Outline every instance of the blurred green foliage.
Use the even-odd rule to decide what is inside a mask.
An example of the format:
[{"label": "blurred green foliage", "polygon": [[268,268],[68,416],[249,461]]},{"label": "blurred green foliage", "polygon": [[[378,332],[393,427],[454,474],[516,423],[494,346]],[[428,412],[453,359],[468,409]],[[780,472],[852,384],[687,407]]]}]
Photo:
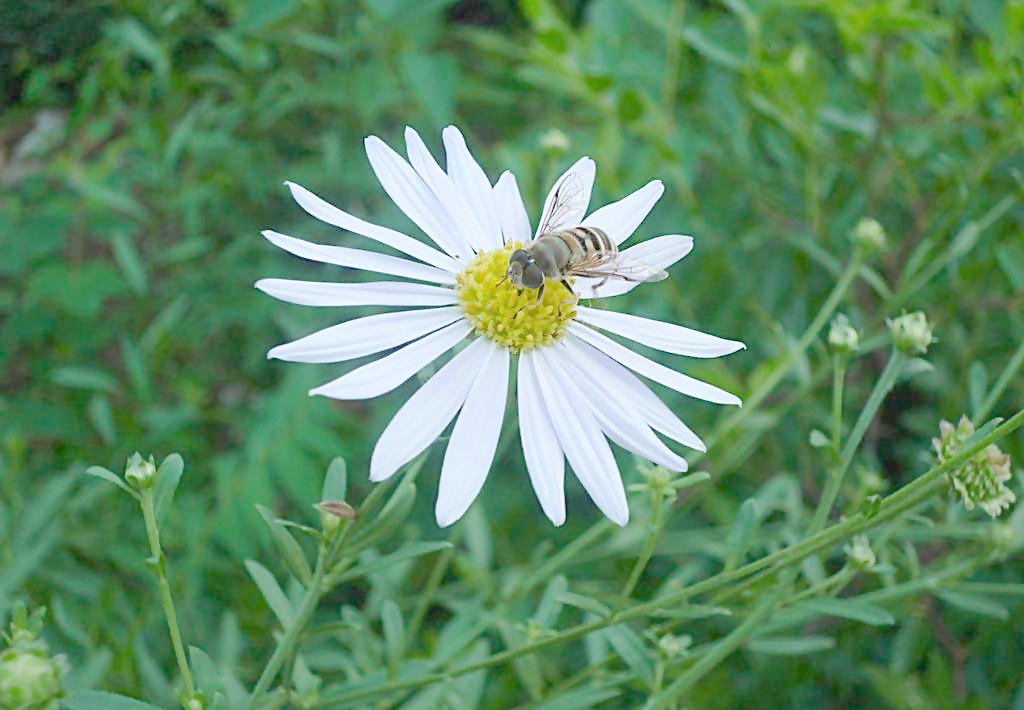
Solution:
[{"label": "blurred green foliage", "polygon": [[[805,353],[796,343],[852,251],[846,235],[862,215],[874,216],[887,228],[891,249],[858,282],[843,308],[874,345],[850,367],[849,395],[858,407],[884,364],[877,349],[887,315],[921,307],[938,326],[930,371],[900,384],[871,430],[858,466],[894,486],[917,474],[939,419],[977,411],[1024,335],[1024,211],[1020,206],[1024,158],[1024,3],[1019,1],[633,0],[474,2],[449,0],[150,2],[0,3],[0,85],[6,95],[0,131],[0,614],[20,599],[50,607],[50,645],[69,655],[71,688],[102,688],[165,704],[172,698],[173,661],[142,557],[142,525],[130,500],[79,474],[89,462],[120,470],[131,451],[182,452],[189,470],[165,522],[164,540],[185,637],[251,684],[272,644],[272,619],[240,561],[273,549],[254,503],[313,525],[325,465],[336,455],[347,458],[355,501],[371,490],[365,475],[372,444],[407,392],[364,403],[307,398],[307,389],[337,374],[337,367],[267,363],[266,349],[358,311],[331,313],[276,303],[251,287],[258,277],[360,278],[286,256],[258,236],[267,227],[317,241],[366,247],[367,241],[314,222],[293,205],[281,181],[296,180],[362,217],[416,233],[379,189],[362,154],[362,137],[373,133],[396,145],[408,123],[437,150],[442,126],[459,123],[490,176],[512,168],[535,218],[550,179],[579,154],[597,159],[596,205],[660,176],[668,192],[641,230],[641,237],[682,231],[696,236],[696,250],[661,284],[636,290],[612,306],[744,340],[750,349],[725,361],[687,361],[686,371],[744,395],[790,356],[797,366],[762,408],[719,441],[702,464],[714,477],[666,531],[638,594],[719,568],[723,536],[745,499],[772,486],[816,499],[825,461],[807,442],[808,430],[829,427],[828,357],[819,338]],[[901,605],[895,628],[817,621],[804,632],[834,636],[827,650],[796,656],[741,651],[701,683],[688,706],[1023,707],[1020,613],[1000,622],[927,597]],[[426,616],[419,654],[482,654],[521,638],[530,609],[470,634],[466,620],[483,619],[511,581],[573,539],[599,516],[572,483],[567,526],[552,529],[535,504],[513,431],[471,516],[437,601]],[[644,656],[627,652],[640,636],[618,627],[587,643],[588,656],[559,649],[462,681],[461,696],[494,708],[552,695],[585,664],[637,671],[622,682],[613,672],[556,707],[633,705],[641,698]],[[389,628],[376,620],[391,599],[409,616],[431,565],[411,561],[351,584],[328,600],[328,613],[363,628],[352,659],[327,650],[306,658],[313,671],[353,680],[368,671]],[[633,501],[636,523],[575,560],[567,575],[593,594],[615,592],[642,543],[642,502]],[[419,479],[420,493],[400,538],[447,539],[430,515],[439,459],[435,450]],[[729,413],[662,393],[699,434]],[[686,631],[702,642],[722,636],[731,624],[714,617],[691,622]],[[1024,385],[1014,376],[990,414],[1006,414],[1024,403]],[[1023,568],[1012,559],[984,573],[992,580],[1017,581]],[[915,553],[924,563],[945,551],[947,539],[931,539]],[[569,136],[568,154],[543,146],[552,128]],[[754,540],[751,553],[771,550],[781,537]],[[912,567],[903,541],[889,563]],[[1017,460],[1024,454],[1019,438],[1002,446]],[[419,698],[422,708],[445,702],[436,694]]]}]

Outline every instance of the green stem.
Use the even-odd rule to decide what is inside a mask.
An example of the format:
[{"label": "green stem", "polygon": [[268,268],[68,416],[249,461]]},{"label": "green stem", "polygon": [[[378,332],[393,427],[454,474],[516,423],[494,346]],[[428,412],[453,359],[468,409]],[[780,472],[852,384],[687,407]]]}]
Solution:
[{"label": "green stem", "polygon": [[423,591],[419,596],[419,601],[407,627],[406,636],[410,645],[416,639],[421,625],[425,616],[431,605],[442,580],[448,569],[463,529],[461,525],[456,527],[451,537],[452,547],[444,550],[438,555]]},{"label": "green stem", "polygon": [[841,439],[843,395],[846,365],[846,356],[837,352],[833,357],[833,388],[832,411],[832,442],[834,451],[839,454],[841,446]]},{"label": "green stem", "polygon": [[327,550],[321,544],[313,577],[307,588],[300,609],[280,640],[257,682],[246,705],[250,710],[257,707],[286,658],[290,655],[302,631],[316,609],[323,592],[323,584],[327,559]]},{"label": "green stem", "polygon": [[1018,348],[979,408],[974,414],[974,422],[980,426],[1010,382],[1024,363],[1024,340],[1022,340]]},{"label": "green stem", "polygon": [[664,499],[661,491],[653,491],[652,496],[652,514],[649,532],[644,545],[620,594],[618,603],[616,608],[621,608],[630,598],[642,574],[654,553],[662,528],[662,514]]},{"label": "green stem", "polygon": [[152,558],[152,566],[158,578],[158,587],[176,659],[183,682],[186,697],[192,699],[196,694],[193,680],[186,656],[169,583],[166,572],[166,562],[161,546],[155,512],[153,488],[142,489],[139,497]]},{"label": "green stem", "polygon": [[698,595],[713,592],[728,585],[740,586],[736,583],[762,571],[773,573],[800,562],[810,556],[830,549],[839,542],[896,518],[925,501],[944,487],[943,475],[959,466],[990,444],[1004,437],[1024,424],[1023,409],[989,433],[945,462],[937,465],[886,498],[874,516],[857,514],[832,527],[810,536],[801,541],[730,572],[722,572],[682,590],[631,606],[615,614],[583,623],[490,656],[484,659],[448,670],[373,686],[324,693],[313,707],[325,708],[388,693],[446,681],[459,676],[503,664],[522,656],[577,639],[610,626],[649,616],[656,611],[675,607]]},{"label": "green stem", "polygon": [[869,426],[882,402],[895,383],[905,363],[905,355],[894,349],[884,370],[868,398],[844,447],[839,465],[829,476],[812,521],[810,533],[815,534],[823,528],[838,495],[844,477]]},{"label": "green stem", "polygon": [[785,585],[779,585],[775,592],[726,637],[718,642],[693,665],[646,705],[645,710],[664,710],[680,696],[687,691],[705,675],[751,637],[762,623],[775,609]]},{"label": "green stem", "polygon": [[836,310],[859,271],[862,262],[858,256],[849,261],[829,295],[797,342],[796,347],[789,350],[786,357],[765,377],[754,391],[745,399],[743,408],[737,411],[723,423],[709,439],[708,445],[709,449],[726,433],[737,426],[754,413],[762,402],[792,370],[798,359],[811,344]]}]

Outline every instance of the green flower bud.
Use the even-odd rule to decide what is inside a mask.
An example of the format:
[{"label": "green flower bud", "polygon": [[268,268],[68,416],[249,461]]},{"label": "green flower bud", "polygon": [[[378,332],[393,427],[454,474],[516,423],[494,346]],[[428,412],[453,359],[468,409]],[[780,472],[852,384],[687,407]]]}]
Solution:
[{"label": "green flower bud", "polygon": [[867,536],[862,535],[858,535],[853,537],[849,545],[844,548],[848,562],[853,568],[860,570],[868,570],[873,568],[876,563],[876,557],[871,547]]},{"label": "green flower bud", "polygon": [[828,337],[828,344],[838,353],[846,354],[856,352],[859,347],[859,334],[857,330],[853,328],[846,316],[842,314],[838,314],[832,321]]},{"label": "green flower bud", "polygon": [[137,451],[128,459],[124,476],[126,481],[131,485],[138,489],[147,489],[151,488],[155,485],[157,469],[152,455],[148,460],[143,459]]},{"label": "green flower bud", "polygon": [[543,133],[540,138],[540,146],[542,150],[553,155],[561,155],[566,153],[570,147],[570,142],[568,136],[562,131],[556,128],[551,128]]},{"label": "green flower bud", "polygon": [[923,312],[918,311],[910,314],[905,313],[894,319],[887,319],[887,323],[894,346],[905,353],[913,355],[926,353],[929,345],[935,341],[932,326]]},{"label": "green flower bud", "polygon": [[[1004,510],[1008,509],[1016,499],[1015,495],[1005,484],[1012,478],[1010,457],[993,444],[991,444],[948,474],[951,487],[959,495],[968,511],[978,506],[994,519]],[[956,426],[947,421],[940,422],[940,437],[934,438],[932,442],[940,463],[955,457],[963,444],[975,431],[974,424],[964,415]]]},{"label": "green flower bud", "polygon": [[882,226],[875,220],[871,218],[862,218],[850,233],[850,238],[863,256],[871,256],[886,249],[886,235]]}]

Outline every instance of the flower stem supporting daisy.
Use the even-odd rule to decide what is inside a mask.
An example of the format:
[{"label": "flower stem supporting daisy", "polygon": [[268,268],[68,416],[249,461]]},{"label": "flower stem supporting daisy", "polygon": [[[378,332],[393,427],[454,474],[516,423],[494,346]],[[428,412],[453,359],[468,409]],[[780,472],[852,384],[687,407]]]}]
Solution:
[{"label": "flower stem supporting daisy", "polygon": [[[375,685],[322,693],[314,707],[325,708],[394,692],[416,688],[507,663],[517,658],[574,640],[608,627],[648,616],[657,611],[676,607],[699,595],[710,593],[729,586],[734,593],[748,587],[752,581],[776,574],[801,562],[812,555],[827,551],[844,540],[895,519],[921,504],[945,487],[944,476],[992,443],[1001,439],[1024,425],[1023,409],[945,462],[937,465],[884,499],[875,514],[857,513],[831,527],[811,535],[792,545],[731,571],[724,571],[679,591],[633,605],[606,617],[579,624],[492,655],[484,659],[446,670]],[[709,671],[713,664],[705,664]]]},{"label": "flower stem supporting daisy", "polygon": [[140,489],[139,500],[143,515],[152,558],[147,561],[157,576],[160,599],[163,607],[177,663],[184,687],[185,698],[192,699],[195,695],[195,687],[187,660],[166,570],[166,559],[162,550],[156,516],[153,487]]}]

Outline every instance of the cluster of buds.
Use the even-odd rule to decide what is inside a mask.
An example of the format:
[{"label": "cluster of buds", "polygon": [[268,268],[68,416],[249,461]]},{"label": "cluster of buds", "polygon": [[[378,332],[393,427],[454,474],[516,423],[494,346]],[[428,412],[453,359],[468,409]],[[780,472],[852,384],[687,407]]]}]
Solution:
[{"label": "cluster of buds", "polygon": [[0,654],[0,708],[31,708],[39,710],[56,710],[60,705],[60,699],[63,695],[61,682],[68,669],[65,658],[61,655],[50,657],[46,643],[39,638],[45,609],[37,609],[29,615],[24,606],[19,606],[13,610],[10,632],[2,634],[7,646]]},{"label": "cluster of buds", "polygon": [[893,344],[899,350],[909,355],[925,354],[931,343],[935,342],[932,326],[923,312],[918,311],[911,313],[905,313],[894,319],[887,319],[887,323]]},{"label": "cluster of buds", "polygon": [[[1012,478],[1010,457],[992,443],[949,473],[950,485],[960,497],[968,510],[979,507],[992,517],[996,517],[1016,500],[1015,494],[1007,487],[1006,482]],[[975,425],[963,415],[956,426],[945,420],[940,422],[940,437],[934,438],[932,442],[940,463],[947,461],[957,455],[963,444],[975,431]]]}]

